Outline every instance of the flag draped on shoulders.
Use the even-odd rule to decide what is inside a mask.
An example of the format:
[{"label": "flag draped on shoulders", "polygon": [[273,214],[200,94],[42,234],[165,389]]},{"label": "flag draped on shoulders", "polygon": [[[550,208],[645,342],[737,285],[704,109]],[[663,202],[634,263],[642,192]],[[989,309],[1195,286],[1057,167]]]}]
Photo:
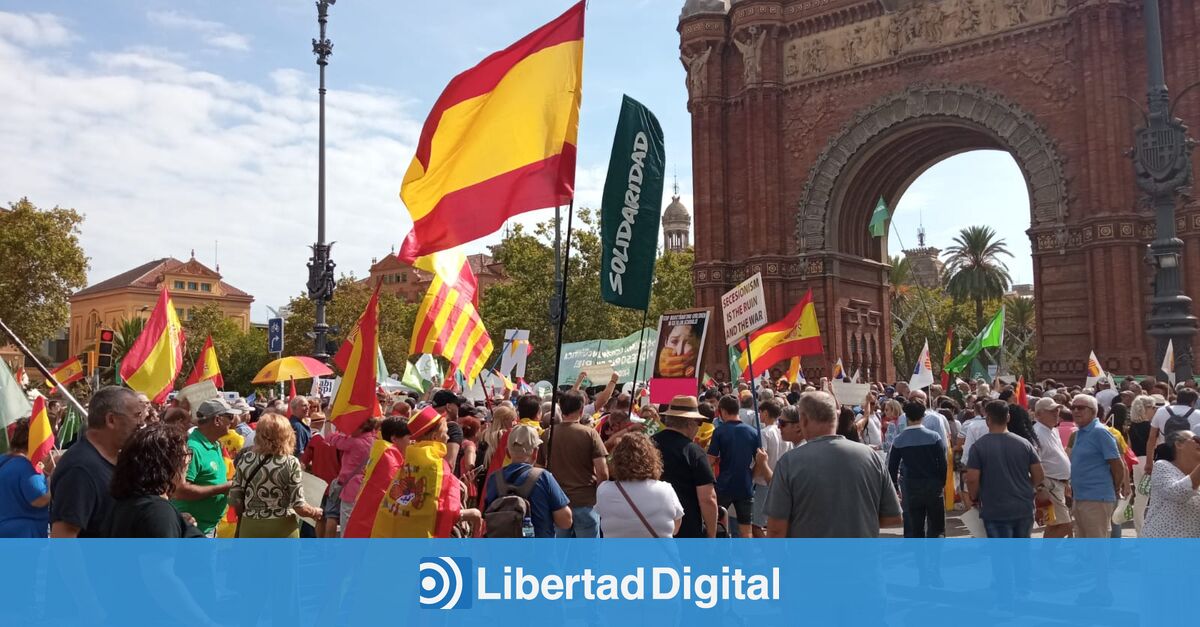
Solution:
[{"label": "flag draped on shoulders", "polygon": [[[796,306],[782,320],[768,325],[753,333],[748,348],[739,358],[739,367],[743,372],[742,376],[748,377],[751,369],[755,372],[765,372],[776,363],[789,358],[823,354],[819,327],[812,292],[810,289]],[[753,363],[748,363],[747,352],[753,359]]]},{"label": "flag draped on shoulders", "polygon": [[433,441],[418,441],[408,446],[404,456],[404,462],[390,483],[379,507],[371,533],[372,538],[447,538],[458,519],[461,508],[461,485],[445,461],[446,447],[444,443]]},{"label": "flag draped on shoulders", "polygon": [[218,389],[224,389],[224,381],[211,335],[206,338],[205,343],[185,384],[190,385],[211,379]]},{"label": "flag draped on shoulders", "polygon": [[409,347],[410,352],[431,353],[441,355],[451,362],[451,367],[465,373],[465,380],[472,380],[479,376],[493,350],[492,343],[478,312],[478,288],[475,276],[465,255],[457,250],[433,254],[416,260],[414,266],[433,274],[433,279],[419,307]]},{"label": "flag draped on shoulders", "polygon": [[353,433],[369,418],[383,416],[376,393],[378,360],[378,298],[381,283],[377,285],[355,327],[334,357],[334,362],[343,372],[342,379],[330,409],[329,418],[343,433]]},{"label": "flag draped on shoulders", "polygon": [[369,538],[382,502],[393,479],[404,463],[403,453],[391,443],[378,438],[373,444],[357,498],[346,528],[343,532],[343,537],[352,538]]},{"label": "flag draped on shoulders", "polygon": [[172,390],[174,382],[182,369],[184,338],[184,333],[168,290],[164,287],[145,327],[121,362],[120,375],[129,387],[148,396],[156,403],[162,403]]},{"label": "flag draped on shoulders", "polygon": [[415,155],[404,178],[400,193],[414,223],[397,256],[410,264],[419,257],[458,246],[497,231],[509,217],[532,210],[567,204],[573,197],[579,110],[581,97],[584,20],[584,2],[580,2],[554,20],[452,79],[436,102],[420,134]]}]

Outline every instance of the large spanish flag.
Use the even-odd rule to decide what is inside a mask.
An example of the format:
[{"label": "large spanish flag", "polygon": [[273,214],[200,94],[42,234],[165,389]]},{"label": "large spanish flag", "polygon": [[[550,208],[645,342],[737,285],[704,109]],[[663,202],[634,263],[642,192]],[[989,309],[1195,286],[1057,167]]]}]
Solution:
[{"label": "large spanish flag", "polygon": [[376,287],[363,313],[354,328],[333,359],[334,363],[343,371],[342,380],[329,412],[329,418],[341,432],[353,434],[368,418],[383,416],[376,393],[379,319],[378,313],[379,283]]},{"label": "large spanish flag", "polygon": [[153,311],[143,330],[121,362],[120,375],[129,387],[148,396],[156,403],[161,403],[172,390],[174,382],[181,370],[183,359],[184,333],[167,289],[164,287]]},{"label": "large spanish flag", "polygon": [[436,103],[422,130],[414,158],[404,178],[400,194],[415,223],[397,256],[410,264],[419,257],[455,247],[497,231],[509,217],[525,212],[569,203],[573,197],[582,72],[584,2],[580,2],[558,18],[452,79]]},{"label": "large spanish flag", "polygon": [[818,355],[823,353],[818,322],[811,288],[804,297],[788,314],[784,319],[766,326],[752,334],[748,351],[742,353],[738,363],[743,371],[743,377],[749,377],[749,371],[746,354],[752,355],[754,372],[764,372],[777,363],[786,359],[808,355]]},{"label": "large spanish flag", "polygon": [[450,361],[453,368],[463,372],[467,381],[472,381],[481,373],[493,349],[492,343],[477,310],[478,294],[477,282],[465,255],[458,251],[446,251],[419,258],[414,265],[418,268],[432,273],[434,277],[422,301],[416,317],[412,338],[408,347],[411,353],[427,353],[441,355]]},{"label": "large spanish flag", "polygon": [[224,383],[216,352],[210,335],[208,336],[189,377],[184,385],[191,385],[211,378],[218,389],[223,389]]},{"label": "large spanish flag", "polygon": [[359,492],[342,537],[347,538],[369,538],[382,502],[395,476],[404,464],[403,452],[391,443],[382,439],[376,439],[372,447]]}]

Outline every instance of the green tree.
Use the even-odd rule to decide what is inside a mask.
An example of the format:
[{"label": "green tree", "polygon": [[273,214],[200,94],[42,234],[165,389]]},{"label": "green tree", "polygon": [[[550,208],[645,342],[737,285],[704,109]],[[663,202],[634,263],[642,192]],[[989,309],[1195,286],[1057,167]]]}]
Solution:
[{"label": "green tree", "polygon": [[947,279],[946,290],[955,299],[972,300],[975,305],[976,327],[981,328],[984,323],[984,301],[1001,298],[1012,282],[1007,267],[1000,257],[1012,257],[1003,240],[998,238],[995,231],[990,226],[974,226],[963,229],[954,240],[954,245],[945,250]]},{"label": "green tree", "polygon": [[[380,347],[389,369],[403,371],[403,361],[408,358],[408,345],[411,335],[418,305],[406,303],[397,296],[382,292],[379,301]],[[351,276],[342,277],[338,280],[333,299],[326,307],[326,321],[334,330],[329,337],[336,345],[344,341],[364,311],[374,287]],[[288,305],[289,313],[285,325],[285,355],[312,355],[314,346],[313,340],[306,334],[312,331],[315,321],[315,306],[305,293],[292,299]]]},{"label": "green tree", "polygon": [[0,247],[4,261],[0,265],[0,317],[28,345],[36,347],[69,323],[69,299],[72,293],[86,285],[88,261],[79,242],[80,226],[85,218],[73,209],[54,208],[42,211],[25,197],[10,205],[10,210],[0,210]]},{"label": "green tree", "polygon": [[1036,356],[1036,347],[1034,342],[1036,335],[1036,312],[1034,300],[1014,295],[1005,298],[1005,343],[1008,356],[1009,369],[1012,373],[1032,378],[1035,370]]},{"label": "green tree", "polygon": [[116,324],[113,351],[113,355],[114,363],[120,362],[131,349],[133,344],[140,335],[144,329],[146,324],[146,318],[140,317],[123,318]]}]

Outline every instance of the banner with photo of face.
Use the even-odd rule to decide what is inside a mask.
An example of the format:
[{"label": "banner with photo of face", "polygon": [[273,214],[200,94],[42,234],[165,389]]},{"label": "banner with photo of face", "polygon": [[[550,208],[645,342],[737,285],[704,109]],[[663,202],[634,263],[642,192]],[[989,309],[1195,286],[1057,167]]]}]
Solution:
[{"label": "banner with photo of face", "polygon": [[702,375],[702,357],[712,314],[712,309],[694,309],[664,313],[659,321],[658,340],[655,345],[653,375],[651,381],[651,403],[669,403],[675,395],[693,395],[697,393],[699,379]]}]

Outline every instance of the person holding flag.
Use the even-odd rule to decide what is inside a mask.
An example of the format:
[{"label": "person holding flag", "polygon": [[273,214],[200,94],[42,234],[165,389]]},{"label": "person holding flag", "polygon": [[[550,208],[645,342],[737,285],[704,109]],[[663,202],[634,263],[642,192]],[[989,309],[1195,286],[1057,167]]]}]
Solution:
[{"label": "person holding flag", "polygon": [[[45,407],[45,398],[39,396],[35,402],[33,418],[21,418],[10,427],[9,440],[9,453],[0,457],[0,538],[46,538],[48,534],[50,494],[45,475],[53,471],[54,463],[50,456],[43,454],[42,460],[37,460],[36,456],[41,448],[36,442],[31,442],[31,432],[49,429],[49,422]],[[53,447],[53,435],[49,435],[48,444]],[[44,427],[32,426],[43,421]]]}]

